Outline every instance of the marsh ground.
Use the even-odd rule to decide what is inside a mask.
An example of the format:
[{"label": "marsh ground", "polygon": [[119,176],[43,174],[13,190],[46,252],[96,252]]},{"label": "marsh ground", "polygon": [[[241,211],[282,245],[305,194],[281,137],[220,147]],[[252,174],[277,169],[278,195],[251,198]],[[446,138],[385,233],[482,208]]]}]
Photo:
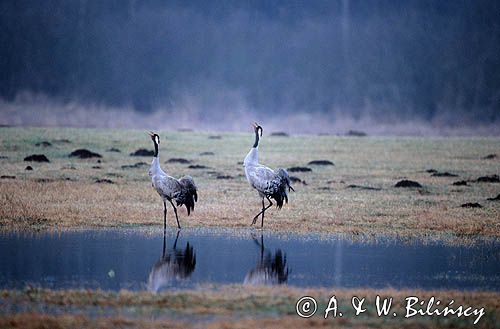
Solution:
[{"label": "marsh ground", "polygon": [[[309,232],[359,234],[387,234],[408,235],[431,234],[466,236],[500,236],[500,201],[487,201],[500,193],[500,183],[474,182],[480,176],[498,175],[500,170],[500,138],[430,138],[307,136],[272,136],[266,131],[260,147],[260,162],[271,167],[307,166],[312,172],[289,173],[305,182],[293,184],[297,192],[290,194],[290,203],[280,211],[271,208],[266,215],[265,229],[286,232]],[[162,202],[152,187],[147,173],[152,157],[136,157],[129,154],[141,148],[152,150],[152,142],[144,130],[118,130],[17,128],[0,128],[0,224],[3,229],[24,229],[84,227],[162,226]],[[194,213],[188,218],[184,209],[180,211],[181,224],[188,227],[247,227],[260,207],[260,199],[246,181],[241,162],[254,141],[252,133],[161,132],[160,158],[164,171],[177,177],[187,174],[193,176],[198,186],[200,198]],[[73,151],[82,147],[101,154],[102,158],[80,159],[67,156]],[[395,183],[403,179],[418,181],[423,188],[394,188]],[[22,159],[33,154],[45,154],[50,163],[27,162]],[[430,169],[458,175],[454,177],[436,177],[429,173]],[[335,166],[307,165],[312,160],[330,160]],[[185,158],[191,163],[164,163],[171,158]],[[462,203],[480,203],[483,208],[462,208]],[[466,186],[454,186],[454,181],[466,181]],[[169,211],[169,225],[176,225]],[[484,158],[493,153],[496,157]],[[206,168],[189,168],[198,165]],[[24,170],[29,165],[32,171]]]},{"label": "marsh ground", "polygon": [[[386,290],[355,289],[350,290],[300,289],[285,287],[257,287],[225,286],[217,289],[202,289],[195,291],[170,292],[157,295],[124,291],[118,293],[86,290],[59,291],[28,288],[23,291],[0,290],[3,311],[13,308],[17,309],[17,314],[0,314],[0,328],[43,328],[47,327],[68,328],[80,327],[85,328],[103,327],[116,328],[306,328],[314,327],[321,328],[399,328],[403,326],[407,328],[472,328],[475,316],[457,318],[453,316],[417,316],[406,318],[406,298],[411,295],[427,302],[433,296],[444,304],[454,300],[454,306],[461,305],[465,307],[484,308],[485,313],[474,327],[481,328],[495,328],[499,326],[500,306],[497,292],[483,292]],[[299,318],[295,312],[296,302],[303,296],[313,296],[318,302],[317,314],[308,319]],[[375,301],[377,294],[384,298],[393,298],[392,312],[396,312],[397,316],[378,317],[376,313]],[[331,311],[328,318],[324,318],[324,312],[333,294],[337,300],[339,312],[343,312],[343,316],[334,318]],[[356,316],[350,300],[355,296],[365,299],[366,312]]]},{"label": "marsh ground", "polygon": [[[500,183],[475,182],[481,176],[498,175],[500,170],[500,138],[428,138],[309,136],[270,136],[267,130],[260,147],[260,162],[272,167],[308,166],[312,172],[290,173],[306,183],[297,182],[289,203],[280,211],[271,208],[266,217],[265,229],[283,233],[340,233],[353,236],[428,235],[439,238],[500,237],[500,202],[487,200],[500,194]],[[139,148],[152,149],[152,143],[145,131],[117,130],[14,128],[0,128],[0,229],[28,231],[46,229],[152,226],[160,228],[162,224],[162,204],[147,175],[151,156],[129,156]],[[47,290],[28,287],[24,290],[4,290],[0,292],[0,328],[90,328],[99,327],[122,328],[228,328],[381,327],[450,328],[471,327],[472,319],[433,317],[383,319],[376,317],[373,306],[364,317],[347,316],[341,319],[323,319],[319,316],[300,320],[294,313],[296,300],[303,295],[316,295],[324,307],[333,292],[326,289],[300,289],[284,287],[254,287],[232,286],[155,294],[124,291],[118,293],[93,290]],[[160,158],[164,170],[176,177],[187,174],[193,176],[199,188],[199,202],[190,218],[183,209],[179,212],[183,227],[248,227],[254,214],[259,211],[260,201],[245,179],[241,163],[253,142],[253,134],[186,132],[161,132]],[[351,297],[357,295],[373,299],[378,294],[394,297],[397,301],[396,310],[401,312],[405,296],[416,295],[425,298],[441,295],[443,300],[486,308],[486,314],[476,327],[483,328],[499,327],[500,310],[498,292],[374,290],[335,290],[339,303],[348,305]],[[82,148],[101,154],[102,158],[80,159],[67,156],[73,151]],[[418,181],[423,188],[394,188],[395,183],[403,179]],[[45,154],[50,163],[27,162],[22,159],[33,154]],[[457,177],[433,177],[430,169],[452,173]],[[307,165],[312,160],[330,160],[335,166]],[[191,163],[164,163],[171,158],[185,158]],[[480,203],[481,208],[462,208],[462,203]],[[168,226],[176,225],[170,211]],[[452,185],[457,181],[465,181],[466,185]]]}]

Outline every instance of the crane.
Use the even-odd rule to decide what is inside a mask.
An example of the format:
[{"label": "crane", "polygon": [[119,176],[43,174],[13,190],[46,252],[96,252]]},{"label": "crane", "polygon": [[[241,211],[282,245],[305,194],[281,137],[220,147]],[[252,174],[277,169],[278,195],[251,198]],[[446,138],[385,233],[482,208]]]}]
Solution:
[{"label": "crane", "polygon": [[192,177],[187,175],[179,179],[177,179],[168,175],[162,170],[160,166],[158,150],[160,142],[160,138],[159,135],[151,131],[149,134],[154,144],[155,149],[153,159],[148,173],[152,180],[152,185],[162,199],[164,207],[164,232],[166,229],[166,225],[167,207],[166,202],[168,201],[171,205],[174,211],[179,229],[181,228],[179,221],[176,207],[173,202],[174,200],[178,206],[185,205],[189,217],[191,211],[193,211],[198,198],[197,192],[197,188]]},{"label": "crane", "polygon": [[[279,168],[273,171],[273,170],[259,163],[258,155],[259,137],[262,137],[263,128],[255,122],[252,124],[255,134],[255,140],[252,147],[246,156],[243,163],[246,177],[251,186],[256,189],[262,201],[262,210],[254,217],[251,225],[254,225],[259,216],[262,214],[261,227],[263,227],[265,211],[273,205],[271,198],[275,200],[277,208],[281,209],[284,202],[288,203],[288,198],[287,191],[294,191],[288,174],[286,170],[282,168]],[[269,203],[266,207],[264,199],[268,200]]]}]

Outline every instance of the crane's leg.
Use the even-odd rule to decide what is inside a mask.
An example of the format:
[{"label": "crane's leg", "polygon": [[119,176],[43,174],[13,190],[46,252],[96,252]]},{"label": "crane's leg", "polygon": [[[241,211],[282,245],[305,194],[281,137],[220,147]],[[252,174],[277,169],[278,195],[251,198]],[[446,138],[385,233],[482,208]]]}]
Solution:
[{"label": "crane's leg", "polygon": [[265,214],[265,210],[266,208],[264,206],[264,199],[262,199],[262,213],[261,224],[261,228],[263,227],[263,223]]},{"label": "crane's leg", "polygon": [[166,220],[167,210],[166,203],[165,201],[163,202],[164,206],[164,234],[166,230]]},{"label": "crane's leg", "polygon": [[[263,209],[262,214],[261,225],[261,229],[263,226],[264,218],[265,210],[266,210],[273,205],[272,201],[270,200],[269,196],[266,196],[267,200],[269,201],[269,205],[265,208]],[[263,200],[263,204],[264,206],[264,202]]]},{"label": "crane's leg", "polygon": [[162,259],[165,258],[166,244],[166,230],[164,230],[163,239],[163,246],[162,255]]},{"label": "crane's leg", "polygon": [[265,207],[264,202],[264,198],[262,198],[262,210],[254,217],[251,225],[253,225],[257,222],[256,221],[260,214],[263,214]]},{"label": "crane's leg", "polygon": [[263,225],[263,219],[265,210],[266,210],[273,205],[272,201],[266,195],[267,200],[269,201],[269,205],[266,207],[264,207],[264,198],[262,199],[262,203],[263,207],[261,211],[253,218],[253,221],[251,225],[253,225],[255,224],[258,217],[262,214],[262,224],[261,228]]},{"label": "crane's leg", "polygon": [[173,208],[176,218],[178,226],[178,229],[181,229],[181,226],[180,226],[178,217],[177,210],[175,206],[172,201],[173,200],[169,200],[169,201]]}]

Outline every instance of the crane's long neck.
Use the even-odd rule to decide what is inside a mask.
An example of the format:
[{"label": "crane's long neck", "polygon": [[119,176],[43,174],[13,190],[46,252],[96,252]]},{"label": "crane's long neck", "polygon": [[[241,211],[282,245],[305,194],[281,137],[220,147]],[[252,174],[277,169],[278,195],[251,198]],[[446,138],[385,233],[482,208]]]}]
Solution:
[{"label": "crane's long neck", "polygon": [[152,141],[154,142],[154,150],[155,148],[154,153],[154,157],[157,158],[158,158],[158,145],[156,141]]},{"label": "crane's long neck", "polygon": [[257,148],[259,143],[259,134],[258,129],[255,129],[255,141],[253,147],[253,148]]},{"label": "crane's long neck", "polygon": [[250,165],[257,165],[258,163],[259,158],[258,157],[258,135],[256,135],[256,142],[255,142],[253,147],[252,147],[247,155],[244,160],[244,164],[245,166]]},{"label": "crane's long neck", "polygon": [[154,145],[155,149],[152,163],[151,164],[150,174],[153,176],[157,174],[158,173],[164,173],[160,166],[159,157],[158,144],[154,139]]}]

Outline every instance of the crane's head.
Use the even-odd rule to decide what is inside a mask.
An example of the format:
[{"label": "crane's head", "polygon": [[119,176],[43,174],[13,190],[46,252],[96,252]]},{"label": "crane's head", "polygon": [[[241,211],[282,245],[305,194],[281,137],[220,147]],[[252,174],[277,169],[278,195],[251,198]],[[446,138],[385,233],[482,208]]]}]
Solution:
[{"label": "crane's head", "polygon": [[258,132],[259,134],[259,129],[260,131],[260,135],[262,138],[263,128],[256,122],[255,121],[252,125],[252,126],[257,134]]},{"label": "crane's head", "polygon": [[153,131],[149,131],[148,134],[149,134],[151,138],[154,143],[158,144],[160,143],[160,139],[158,134],[154,133]]}]

